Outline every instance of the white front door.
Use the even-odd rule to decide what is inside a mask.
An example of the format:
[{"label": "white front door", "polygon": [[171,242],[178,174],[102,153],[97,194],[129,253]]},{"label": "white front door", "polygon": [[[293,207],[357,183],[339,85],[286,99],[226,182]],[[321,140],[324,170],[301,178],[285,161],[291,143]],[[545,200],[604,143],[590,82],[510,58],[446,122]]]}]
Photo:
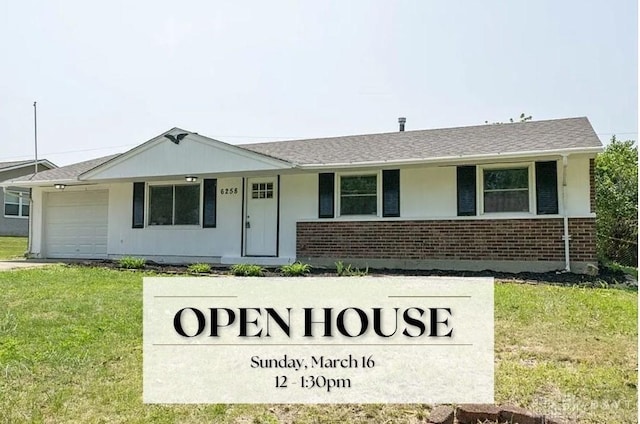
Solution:
[{"label": "white front door", "polygon": [[248,178],[247,183],[246,195],[245,226],[245,239],[246,243],[245,254],[248,256],[277,256],[277,231],[278,209],[277,178],[273,177],[268,178]]}]

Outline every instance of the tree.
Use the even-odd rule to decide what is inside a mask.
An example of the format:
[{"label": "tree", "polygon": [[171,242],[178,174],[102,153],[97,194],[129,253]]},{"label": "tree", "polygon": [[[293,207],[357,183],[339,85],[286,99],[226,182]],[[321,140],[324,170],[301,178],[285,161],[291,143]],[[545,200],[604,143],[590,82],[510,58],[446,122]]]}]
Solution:
[{"label": "tree", "polygon": [[637,266],[638,208],[638,150],[634,140],[618,141],[614,135],[602,154],[598,155],[595,162],[597,230],[597,237],[598,253],[601,260],[618,262],[623,265],[630,265]]},{"label": "tree", "polygon": [[[526,122],[532,120],[532,116],[530,114],[528,117],[525,113],[521,113],[519,117],[519,121],[517,122]],[[499,125],[504,123],[502,122],[494,122],[491,124],[495,125]],[[514,123],[515,122],[513,118],[510,118],[509,121],[510,123]],[[490,122],[486,121],[485,120],[485,124],[487,124]]]}]

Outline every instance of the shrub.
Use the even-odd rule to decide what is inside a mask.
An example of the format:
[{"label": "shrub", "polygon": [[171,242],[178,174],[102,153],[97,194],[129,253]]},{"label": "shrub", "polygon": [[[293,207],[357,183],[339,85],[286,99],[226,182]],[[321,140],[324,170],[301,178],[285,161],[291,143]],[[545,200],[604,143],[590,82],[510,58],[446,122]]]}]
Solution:
[{"label": "shrub", "polygon": [[339,261],[335,263],[338,276],[364,276],[368,275],[368,265],[363,271],[358,268],[353,268],[351,264],[344,265],[343,261]]},{"label": "shrub", "polygon": [[260,277],[264,276],[265,269],[259,265],[251,264],[237,264],[232,266],[231,266],[230,270],[233,275],[238,276],[249,276]]},{"label": "shrub", "polygon": [[118,267],[126,269],[140,269],[144,268],[146,260],[144,258],[140,258],[131,256],[126,256],[118,259]]},{"label": "shrub", "polygon": [[189,273],[200,274],[205,273],[209,273],[211,270],[211,265],[206,263],[195,263],[188,266],[187,270]]},{"label": "shrub", "polygon": [[310,272],[311,266],[307,264],[299,262],[294,262],[294,263],[282,266],[280,269],[283,275],[290,277],[293,276],[301,276],[305,274]]},{"label": "shrub", "polygon": [[638,149],[633,140],[620,141],[613,136],[609,145],[605,148],[604,152],[598,155],[595,161],[596,213],[597,246],[599,259],[605,262],[616,262],[622,265],[638,267]]}]

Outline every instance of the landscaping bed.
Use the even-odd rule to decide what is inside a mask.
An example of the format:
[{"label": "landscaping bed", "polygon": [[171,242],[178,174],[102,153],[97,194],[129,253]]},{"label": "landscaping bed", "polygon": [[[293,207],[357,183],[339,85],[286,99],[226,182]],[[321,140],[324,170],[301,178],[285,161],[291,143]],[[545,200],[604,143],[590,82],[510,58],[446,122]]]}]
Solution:
[{"label": "landscaping bed", "polygon": [[[603,267],[597,276],[554,271],[554,272],[537,273],[531,272],[514,273],[498,272],[488,270],[482,271],[421,270],[383,269],[366,268],[358,270],[363,274],[374,276],[387,276],[391,275],[408,276],[492,277],[500,281],[505,281],[554,284],[568,286],[576,285],[587,287],[604,287],[608,286],[625,287],[632,289],[637,289],[637,281],[620,270]],[[146,261],[142,269],[159,273],[174,274],[192,274],[189,270],[189,265],[179,264],[168,264]],[[73,263],[80,266],[116,269],[122,268],[117,261],[106,260],[88,260]],[[336,269],[311,267],[308,275],[323,276],[337,276]],[[225,275],[230,275],[230,267],[223,265],[212,265],[209,272],[198,274]],[[276,267],[264,267],[263,276],[281,276],[282,272]]]}]

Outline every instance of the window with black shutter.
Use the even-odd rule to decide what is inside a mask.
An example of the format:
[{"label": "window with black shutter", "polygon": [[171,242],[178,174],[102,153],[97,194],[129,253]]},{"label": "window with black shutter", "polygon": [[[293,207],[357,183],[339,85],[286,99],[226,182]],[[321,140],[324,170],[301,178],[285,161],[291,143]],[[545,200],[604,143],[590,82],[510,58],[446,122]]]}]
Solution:
[{"label": "window with black shutter", "polygon": [[200,225],[200,184],[177,184],[175,185],[150,185],[148,199],[148,225],[153,226],[196,225]]},{"label": "window with black shutter", "polygon": [[132,228],[144,228],[144,216],[145,186],[145,182],[137,182],[133,184],[133,203],[132,224]]},{"label": "window with black shutter", "polygon": [[335,177],[334,173],[319,173],[319,218],[334,218],[334,193]]},{"label": "window with black shutter", "polygon": [[548,214],[558,214],[558,198],[557,175],[557,161],[547,161],[545,162],[536,162],[535,165],[536,191],[536,203],[537,214],[541,215]]},{"label": "window with black shutter", "polygon": [[518,166],[520,167],[498,168],[487,167],[482,169],[482,185],[483,213],[526,212],[530,212],[530,201],[529,166]]},{"label": "window with black shutter", "polygon": [[476,166],[459,166],[457,169],[457,216],[476,216]]},{"label": "window with black shutter", "polygon": [[400,217],[400,170],[383,170],[382,174],[383,184],[383,217]]},{"label": "window with black shutter", "polygon": [[346,175],[340,176],[340,192],[339,196],[340,200],[339,207],[341,216],[352,215],[378,215],[378,174],[371,175]]},{"label": "window with black shutter", "polygon": [[217,191],[217,179],[204,179],[203,184],[203,228],[216,228]]}]

